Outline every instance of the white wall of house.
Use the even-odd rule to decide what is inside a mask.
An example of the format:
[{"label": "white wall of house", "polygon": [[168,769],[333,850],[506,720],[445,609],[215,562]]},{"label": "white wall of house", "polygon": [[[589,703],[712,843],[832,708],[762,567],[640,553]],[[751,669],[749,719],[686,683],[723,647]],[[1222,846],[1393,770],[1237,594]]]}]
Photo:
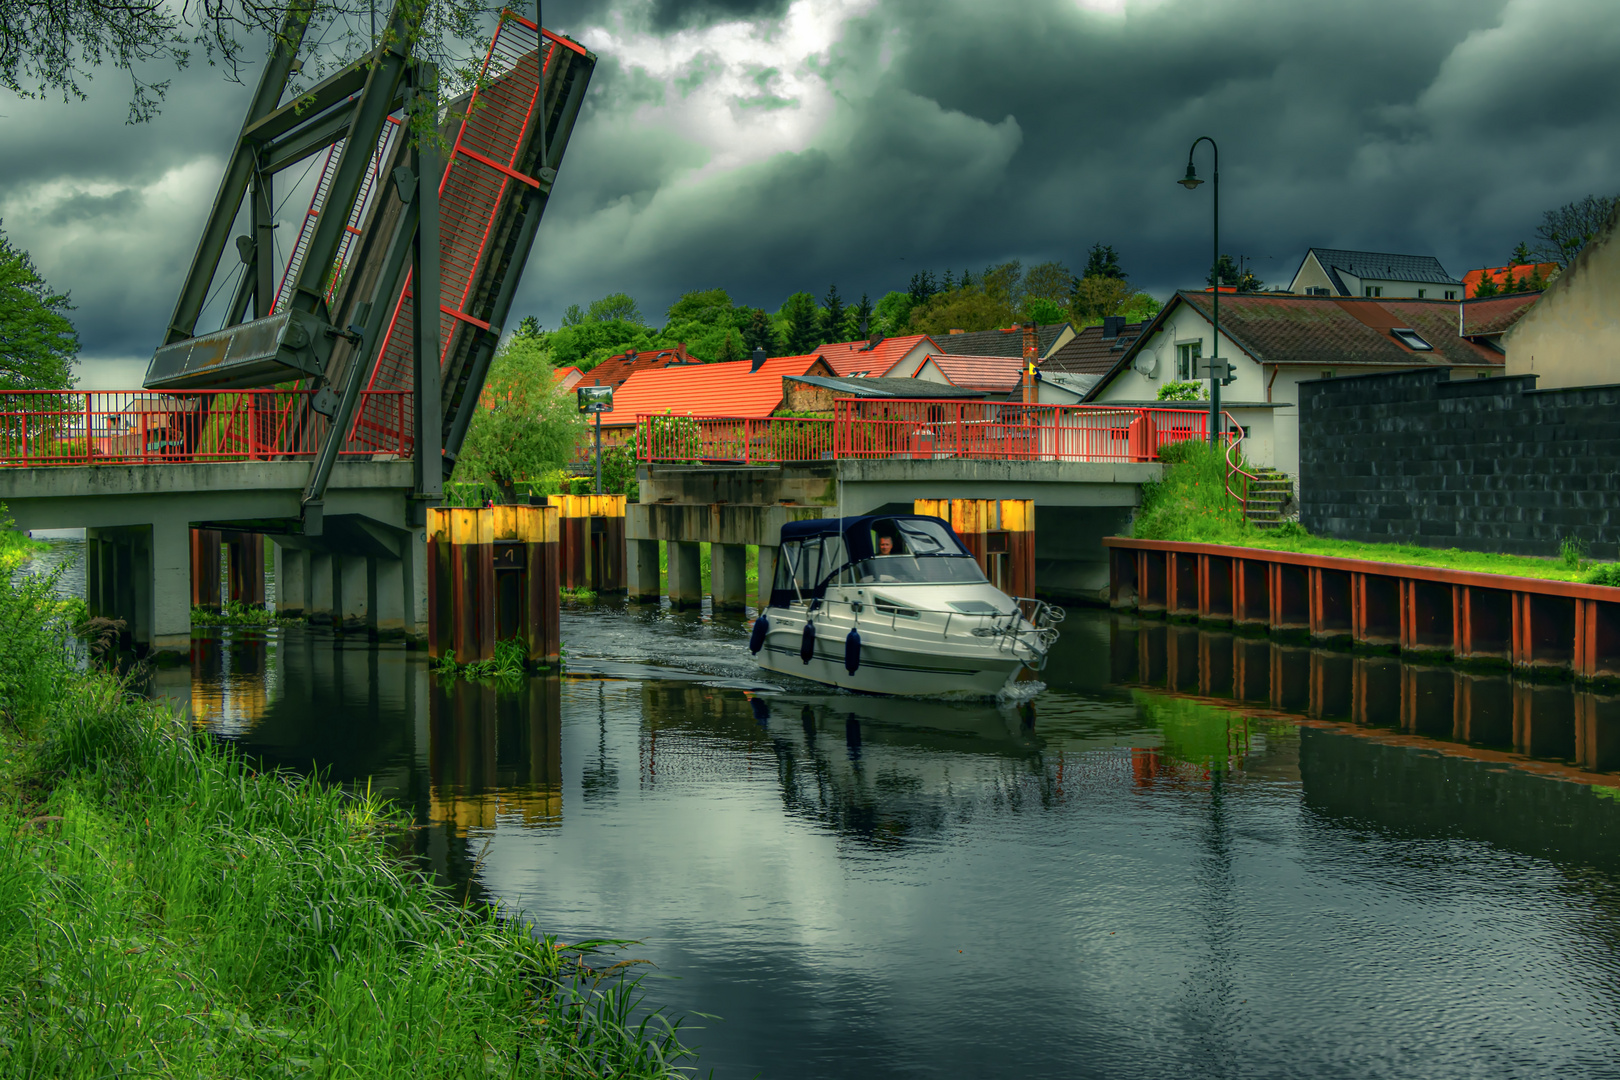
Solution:
[{"label": "white wall of house", "polygon": [[[1339,275],[1351,297],[1365,297],[1368,286],[1379,289],[1378,298],[1395,298],[1462,299],[1463,286],[1390,279],[1359,278],[1340,269]],[[1290,284],[1289,291],[1302,295],[1312,295],[1309,290],[1313,288],[1324,288],[1330,290],[1329,295],[1339,295],[1326,268],[1318,261],[1313,251],[1306,259]]]},{"label": "white wall of house", "polygon": [[[1188,304],[1181,303],[1156,333],[1145,343],[1131,366],[1106,386],[1096,400],[1102,402],[1155,400],[1161,386],[1170,382],[1199,381],[1207,390],[1208,380],[1186,380],[1179,378],[1178,363],[1181,346],[1197,343],[1204,357],[1210,357],[1213,335],[1210,321]],[[1264,383],[1259,365],[1223,333],[1219,355],[1237,365],[1237,381],[1222,388],[1222,397],[1230,400],[1264,401]]]},{"label": "white wall of house", "polygon": [[[1297,479],[1299,466],[1298,385],[1302,381],[1409,369],[1417,364],[1387,366],[1336,366],[1331,362],[1312,364],[1261,365],[1222,333],[1221,356],[1236,365],[1236,381],[1222,388],[1221,395],[1225,402],[1271,403],[1271,409],[1227,409],[1238,423],[1251,430],[1247,457],[1257,464],[1273,467]],[[1207,357],[1213,335],[1210,321],[1189,304],[1181,303],[1138,354],[1132,365],[1106,385],[1094,400],[1099,403],[1153,401],[1164,383],[1182,381],[1177,378],[1178,349],[1181,345],[1199,341]],[[1500,368],[1452,367],[1450,378],[1457,380],[1503,373]],[[1207,389],[1208,379],[1200,383]]]},{"label": "white wall of house", "polygon": [[1540,389],[1620,383],[1620,216],[1616,216],[1588,243],[1568,269],[1558,276],[1540,299],[1506,333],[1502,340],[1509,375],[1534,374]]}]

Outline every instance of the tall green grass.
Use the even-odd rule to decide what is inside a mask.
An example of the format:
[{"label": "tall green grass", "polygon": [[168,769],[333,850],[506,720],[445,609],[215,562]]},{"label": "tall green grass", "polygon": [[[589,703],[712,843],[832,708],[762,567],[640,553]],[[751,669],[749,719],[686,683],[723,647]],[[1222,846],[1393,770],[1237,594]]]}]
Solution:
[{"label": "tall green grass", "polygon": [[1227,466],[1223,450],[1204,442],[1188,441],[1162,447],[1160,458],[1166,465],[1162,481],[1143,485],[1142,500],[1133,528],[1133,537],[1160,540],[1234,544],[1249,543],[1260,530],[1254,529],[1245,519],[1240,505],[1226,491]]},{"label": "tall green grass", "polygon": [[345,1077],[670,1076],[687,1056],[677,1025],[643,1009],[631,968],[598,951],[610,942],[566,946],[484,906],[461,906],[423,880],[400,853],[408,821],[391,806],[304,777],[258,769],[104,673],[80,667],[67,617],[49,603],[51,579],[0,577],[0,1077]]},{"label": "tall green grass", "polygon": [[1620,586],[1620,564],[1594,564],[1584,559],[1584,546],[1575,541],[1563,544],[1557,559],[1400,544],[1376,544],[1313,536],[1296,522],[1286,522],[1274,529],[1258,529],[1246,521],[1238,501],[1227,493],[1225,454],[1206,443],[1185,442],[1165,447],[1159,456],[1166,465],[1162,481],[1143,485],[1142,502],[1130,535],[1137,538],[1220,544],[1545,579]]}]

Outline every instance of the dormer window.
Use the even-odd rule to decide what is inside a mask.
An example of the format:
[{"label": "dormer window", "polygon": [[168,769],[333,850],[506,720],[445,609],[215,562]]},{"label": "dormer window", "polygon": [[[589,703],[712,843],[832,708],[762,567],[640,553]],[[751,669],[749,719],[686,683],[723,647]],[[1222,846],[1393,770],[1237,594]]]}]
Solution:
[{"label": "dormer window", "polygon": [[1383,293],[1383,288],[1380,286],[1364,286],[1364,297],[1369,298],[1381,298]]},{"label": "dormer window", "polygon": [[1393,328],[1390,333],[1399,341],[1414,351],[1432,351],[1433,347],[1414,330],[1409,328]]}]

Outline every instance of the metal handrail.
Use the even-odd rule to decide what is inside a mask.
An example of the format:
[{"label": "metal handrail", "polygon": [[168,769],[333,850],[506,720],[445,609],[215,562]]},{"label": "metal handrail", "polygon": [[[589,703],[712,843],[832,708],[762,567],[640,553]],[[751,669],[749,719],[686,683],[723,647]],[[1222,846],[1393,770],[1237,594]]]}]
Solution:
[{"label": "metal handrail", "polygon": [[[1226,479],[1226,492],[1239,502],[1245,521],[1248,520],[1249,483],[1258,480],[1257,476],[1241,468],[1238,462],[1242,457],[1238,450],[1245,436],[1241,425],[1227,412],[1223,410],[1222,416],[1228,430],[1236,433],[1235,438],[1231,438],[1225,452],[1225,458],[1227,466]],[[1241,484],[1242,494],[1233,489],[1234,481],[1238,475],[1244,478]]]}]

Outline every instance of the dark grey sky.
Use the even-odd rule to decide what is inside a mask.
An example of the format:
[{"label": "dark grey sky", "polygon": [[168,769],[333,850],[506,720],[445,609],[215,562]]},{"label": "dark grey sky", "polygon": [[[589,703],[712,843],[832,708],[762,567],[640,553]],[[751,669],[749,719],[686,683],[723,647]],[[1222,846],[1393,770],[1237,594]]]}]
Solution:
[{"label": "dark grey sky", "polygon": [[[1137,284],[1158,294],[1199,281],[1209,262],[1210,186],[1191,193],[1176,185],[1192,138],[1208,133],[1222,145],[1222,249],[1252,257],[1262,279],[1285,283],[1308,245],[1437,255],[1453,274],[1504,260],[1517,240],[1530,239],[1543,210],[1586,194],[1619,192],[1620,26],[1611,0],[1189,0],[1039,0],[994,4],[933,0],[573,0],[546,5],[546,21],[589,45],[602,59],[516,306],[554,327],[564,306],[624,289],[654,316],[685,290],[723,285],[737,301],[773,308],[791,291],[837,284],[846,296],[903,288],[912,271],[1058,258],[1078,267],[1092,242],[1112,243]],[[147,127],[124,127],[124,85],[106,75],[87,104],[0,101],[0,217],[57,286],[73,290],[88,359],[128,362],[87,371],[87,381],[136,383],[170,309],[246,94],[205,68],[180,74],[163,115]],[[308,195],[294,194],[281,213],[291,231]]]}]

